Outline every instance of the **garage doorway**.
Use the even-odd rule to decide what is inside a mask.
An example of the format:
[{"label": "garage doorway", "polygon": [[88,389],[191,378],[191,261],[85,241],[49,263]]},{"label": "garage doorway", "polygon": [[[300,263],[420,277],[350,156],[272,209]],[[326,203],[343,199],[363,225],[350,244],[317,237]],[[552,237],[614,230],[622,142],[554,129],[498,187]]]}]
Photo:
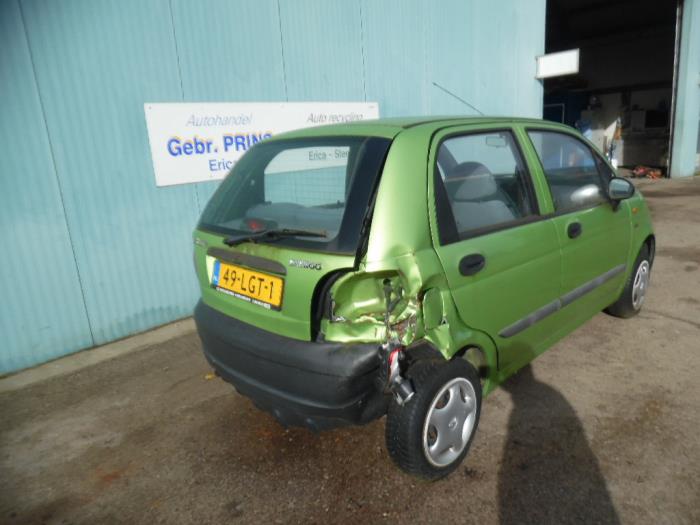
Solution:
[{"label": "garage doorway", "polygon": [[544,80],[544,118],[576,127],[608,156],[624,175],[641,166],[653,169],[653,177],[668,176],[673,124],[674,80],[676,70],[677,28],[679,24],[679,6],[675,0],[547,0],[546,52],[551,53],[576,48],[580,49],[579,73]]}]

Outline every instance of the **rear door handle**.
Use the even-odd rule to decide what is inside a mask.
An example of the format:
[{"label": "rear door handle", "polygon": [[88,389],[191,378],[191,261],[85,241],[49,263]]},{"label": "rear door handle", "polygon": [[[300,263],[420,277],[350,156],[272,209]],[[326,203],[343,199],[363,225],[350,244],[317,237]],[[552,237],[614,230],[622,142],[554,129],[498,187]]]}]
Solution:
[{"label": "rear door handle", "polygon": [[465,256],[461,259],[459,263],[459,269],[460,273],[464,276],[470,276],[475,274],[482,270],[485,266],[486,261],[484,256],[480,254],[476,253]]},{"label": "rear door handle", "polygon": [[581,223],[577,222],[573,222],[568,225],[567,230],[568,237],[572,239],[576,238],[580,236],[583,230]]}]

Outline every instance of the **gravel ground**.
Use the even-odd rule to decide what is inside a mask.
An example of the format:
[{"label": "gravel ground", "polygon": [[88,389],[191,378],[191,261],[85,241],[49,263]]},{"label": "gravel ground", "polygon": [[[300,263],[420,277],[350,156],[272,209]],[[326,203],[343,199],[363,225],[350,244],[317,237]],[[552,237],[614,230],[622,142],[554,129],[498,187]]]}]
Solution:
[{"label": "gravel ground", "polygon": [[641,183],[654,215],[659,245],[651,289],[643,313],[631,320],[620,320],[601,314],[538,359],[485,400],[479,431],[465,463],[449,478],[431,484],[404,475],[391,464],[383,445],[384,422],[316,434],[300,429],[284,429],[217,378],[211,378],[194,333],[114,359],[0,395],[0,523],[342,523],[346,522],[539,523],[593,522],[606,523],[700,523],[700,389],[696,374],[700,367],[700,177],[689,180]]}]

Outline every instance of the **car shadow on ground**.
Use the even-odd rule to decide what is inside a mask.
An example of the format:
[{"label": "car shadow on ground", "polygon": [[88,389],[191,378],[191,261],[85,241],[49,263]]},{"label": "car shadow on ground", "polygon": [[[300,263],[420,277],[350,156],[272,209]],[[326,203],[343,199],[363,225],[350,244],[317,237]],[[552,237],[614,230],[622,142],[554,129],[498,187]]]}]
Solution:
[{"label": "car shadow on ground", "polygon": [[514,406],[510,416],[498,482],[499,515],[501,523],[620,523],[597,460],[588,442],[581,422],[572,406],[558,391],[535,378],[531,366],[527,366],[501,386],[511,395]]}]

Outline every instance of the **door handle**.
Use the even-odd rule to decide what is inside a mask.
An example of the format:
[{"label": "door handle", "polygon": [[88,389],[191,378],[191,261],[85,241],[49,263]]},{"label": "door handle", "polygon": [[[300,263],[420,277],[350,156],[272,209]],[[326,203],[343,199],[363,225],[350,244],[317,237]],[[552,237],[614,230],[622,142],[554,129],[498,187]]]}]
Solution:
[{"label": "door handle", "polygon": [[576,238],[580,236],[583,230],[582,226],[580,222],[573,222],[568,225],[567,230],[568,237],[572,239]]},{"label": "door handle", "polygon": [[482,270],[485,267],[486,261],[484,256],[480,254],[474,253],[466,256],[461,259],[459,263],[459,269],[460,273],[464,276],[470,276],[475,274]]}]

